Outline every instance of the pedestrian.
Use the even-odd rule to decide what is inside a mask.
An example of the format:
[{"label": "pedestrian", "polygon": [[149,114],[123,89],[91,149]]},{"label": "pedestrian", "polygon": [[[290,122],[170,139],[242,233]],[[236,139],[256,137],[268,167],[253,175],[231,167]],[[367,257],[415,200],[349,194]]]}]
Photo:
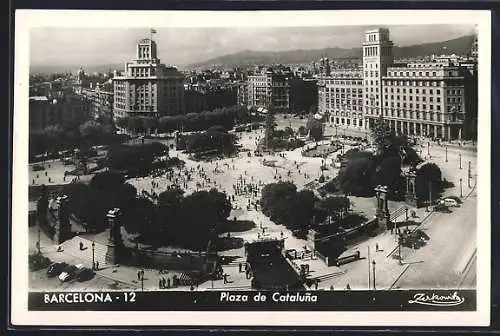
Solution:
[{"label": "pedestrian", "polygon": [[83,246],[83,242],[80,242],[79,245],[80,250],[83,250],[84,244]]},{"label": "pedestrian", "polygon": [[346,287],[347,290],[351,290],[351,288],[349,284],[349,282]]},{"label": "pedestrian", "polygon": [[95,269],[98,270],[99,270],[99,263],[97,260],[95,264]]},{"label": "pedestrian", "polygon": [[160,278],[158,284],[159,282],[159,289],[163,289],[162,282],[162,281]]},{"label": "pedestrian", "polygon": [[141,276],[141,272],[139,271],[138,270],[137,275],[138,280],[140,280]]},{"label": "pedestrian", "polygon": [[332,291],[334,290],[334,286],[332,284],[330,287],[331,292]]},{"label": "pedestrian", "polygon": [[380,251],[379,250],[379,245],[380,244],[376,243],[376,252]]},{"label": "pedestrian", "polygon": [[283,238],[284,234],[283,234],[282,230],[280,234],[280,235],[283,240]]},{"label": "pedestrian", "polygon": [[171,281],[169,276],[167,279],[167,288],[170,288],[171,286]]},{"label": "pedestrian", "polygon": [[318,281],[316,281],[315,284],[315,290],[318,290]]},{"label": "pedestrian", "polygon": [[227,274],[223,274],[223,283],[226,284],[227,284]]},{"label": "pedestrian", "polygon": [[239,263],[239,273],[243,272],[242,271],[242,265],[243,264]]}]

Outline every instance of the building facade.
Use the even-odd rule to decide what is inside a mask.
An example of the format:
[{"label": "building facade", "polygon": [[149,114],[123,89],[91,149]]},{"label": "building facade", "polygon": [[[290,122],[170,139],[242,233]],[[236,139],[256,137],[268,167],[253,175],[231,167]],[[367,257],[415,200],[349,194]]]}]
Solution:
[{"label": "building facade", "polygon": [[359,69],[337,69],[332,72],[330,77],[320,78],[318,81],[318,109],[319,113],[325,116],[330,124],[360,128],[364,128],[363,97],[363,72]]},{"label": "building facade", "polygon": [[465,111],[465,94],[463,69],[443,63],[412,63],[404,67],[388,68],[387,75],[383,77],[383,118],[388,121],[391,127],[398,134],[404,134],[412,136],[421,136],[444,139],[454,139],[461,138]]},{"label": "building facade", "polygon": [[50,99],[45,96],[35,96],[29,98],[29,128],[30,132],[41,130],[49,126],[75,127],[80,125],[91,119],[91,111],[89,101],[80,96],[72,95],[68,95],[60,99]]},{"label": "building facade", "polygon": [[289,80],[291,77],[291,72],[283,69],[272,69],[270,68],[263,71],[259,74],[248,76],[247,84],[248,96],[248,105],[257,108],[261,107],[273,111],[273,113],[290,113],[290,85]]},{"label": "building facade", "polygon": [[151,39],[142,39],[137,43],[136,54],[136,59],[132,62],[126,63],[124,74],[113,78],[114,90],[114,97],[113,112],[115,120],[129,116],[144,117],[159,117],[169,115],[181,114],[185,112],[184,89],[184,76],[174,67],[168,67],[161,63],[157,55],[157,47],[156,42]]},{"label": "building facade", "polygon": [[461,62],[458,56],[454,58],[440,57],[424,61],[407,63],[395,63],[392,51],[393,44],[389,36],[389,30],[384,28],[365,31],[362,69],[357,68],[332,70],[332,75],[318,79],[318,110],[329,122],[339,126],[370,129],[381,116],[397,134],[438,138],[446,140],[462,139],[466,134],[469,138],[474,131],[472,123],[477,122],[477,104],[473,104],[477,97],[477,77],[474,73],[475,67]]},{"label": "building facade", "polygon": [[114,95],[111,87],[98,83],[94,88],[92,84],[89,88],[83,88],[81,91],[81,95],[87,99],[90,103],[90,107],[93,118],[105,117],[106,118],[112,118],[113,114],[113,109]]}]

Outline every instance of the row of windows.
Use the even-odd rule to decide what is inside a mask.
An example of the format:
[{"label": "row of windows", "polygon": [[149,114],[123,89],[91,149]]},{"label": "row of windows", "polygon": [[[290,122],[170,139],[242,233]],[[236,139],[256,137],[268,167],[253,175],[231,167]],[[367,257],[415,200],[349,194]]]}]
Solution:
[{"label": "row of windows", "polygon": [[327,92],[329,93],[324,94],[327,99],[332,98],[361,98],[363,97],[362,94],[356,95],[358,94],[347,94],[341,93],[343,94],[336,93],[336,94]]},{"label": "row of windows", "polygon": [[[402,104],[398,102],[397,103],[391,102],[390,105],[393,109],[394,107],[401,108],[399,107],[406,108],[413,108],[413,103],[409,103],[408,106],[406,103],[402,103]],[[441,105],[434,105],[430,104],[428,105],[430,110],[434,110],[434,106],[436,106],[436,110],[439,111],[441,111]],[[422,109],[426,110],[427,105],[426,104],[422,104]],[[416,103],[418,104],[415,104],[415,108],[418,109],[420,108],[420,104]],[[386,102],[384,104],[385,107],[388,107],[390,103]]]},{"label": "row of windows", "polygon": [[353,85],[351,86],[359,85],[363,85],[363,84],[362,80],[329,80],[328,82],[327,80],[327,85]]},{"label": "row of windows", "polygon": [[[335,120],[335,124],[350,125],[351,123],[351,119],[349,118],[342,118],[336,117]],[[363,122],[362,120],[358,120],[354,118],[352,121],[353,126],[357,126],[361,127],[363,126]]]},{"label": "row of windows", "polygon": [[[427,94],[427,90],[426,89],[422,89],[414,88],[416,89],[410,88],[399,88],[393,89],[395,88],[389,88],[385,87],[384,90],[385,93],[391,92],[392,93],[396,92],[397,93],[401,93],[399,92],[412,94],[414,93],[417,94]],[[428,94],[434,95],[434,91],[436,95],[440,95],[441,94],[441,90],[436,88],[435,92],[433,89],[429,89]]]},{"label": "row of windows", "polygon": [[407,72],[399,71],[389,71],[387,76],[395,76],[416,77],[423,77],[423,76],[427,77],[448,76],[458,76],[458,72],[456,71],[446,71],[437,73],[436,71],[432,71],[432,72],[428,71],[422,72],[424,71],[405,71]]},{"label": "row of windows", "polygon": [[443,81],[405,81],[387,80],[383,80],[383,85],[390,86],[415,86],[423,87],[421,86],[431,87],[429,86],[437,87],[441,86],[441,87],[445,85],[445,82]]},{"label": "row of windows", "polygon": [[[333,100],[333,98],[331,101],[333,104],[334,100],[336,104],[350,105],[352,104],[356,105],[357,104],[362,105],[362,100],[349,100],[351,99],[343,100],[337,99]],[[327,104],[331,102],[330,101],[328,98],[326,101]]]},{"label": "row of windows", "polygon": [[350,93],[350,92],[355,93],[362,94],[362,88],[327,88],[327,91],[330,92],[334,91],[338,93],[345,93],[343,92]]}]

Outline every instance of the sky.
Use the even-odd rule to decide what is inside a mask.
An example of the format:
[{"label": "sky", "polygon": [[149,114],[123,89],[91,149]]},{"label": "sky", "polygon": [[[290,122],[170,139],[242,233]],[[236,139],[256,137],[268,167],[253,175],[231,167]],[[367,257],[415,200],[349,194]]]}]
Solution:
[{"label": "sky", "polygon": [[[200,62],[224,55],[231,54],[246,50],[269,51],[278,51],[298,49],[319,49],[331,47],[352,48],[361,46],[364,31],[374,27],[360,26],[331,26],[327,27],[310,27],[300,28],[296,27],[272,28],[235,27],[223,28],[154,28],[158,32],[154,36],[158,46],[158,56],[163,63],[180,66]],[[51,28],[33,28],[30,32],[30,66],[91,66],[111,64],[121,64],[134,59],[135,43],[140,39],[149,36],[150,28],[71,28],[63,27]],[[396,46],[403,46],[443,41],[474,33],[474,25],[455,25],[421,25],[385,26],[390,29],[390,37]]]}]

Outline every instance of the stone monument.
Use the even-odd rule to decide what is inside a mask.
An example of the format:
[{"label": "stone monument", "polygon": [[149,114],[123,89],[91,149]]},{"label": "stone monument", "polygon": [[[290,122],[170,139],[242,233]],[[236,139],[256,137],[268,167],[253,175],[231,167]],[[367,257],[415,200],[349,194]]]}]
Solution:
[{"label": "stone monument", "polygon": [[405,185],[405,201],[410,205],[418,207],[419,203],[415,190],[416,176],[416,172],[414,168],[409,169],[404,175],[406,184]]},{"label": "stone monument", "polygon": [[390,215],[388,207],[387,191],[387,186],[378,185],[375,189],[377,202],[376,212],[376,216],[378,223],[379,227],[384,227],[389,230],[391,226],[390,223]]},{"label": "stone monument", "polygon": [[110,230],[109,235],[107,246],[107,250],[105,258],[106,262],[110,264],[118,264],[121,253],[120,249],[123,245],[121,234],[121,216],[122,214],[120,208],[115,208],[108,211],[107,216]]}]

